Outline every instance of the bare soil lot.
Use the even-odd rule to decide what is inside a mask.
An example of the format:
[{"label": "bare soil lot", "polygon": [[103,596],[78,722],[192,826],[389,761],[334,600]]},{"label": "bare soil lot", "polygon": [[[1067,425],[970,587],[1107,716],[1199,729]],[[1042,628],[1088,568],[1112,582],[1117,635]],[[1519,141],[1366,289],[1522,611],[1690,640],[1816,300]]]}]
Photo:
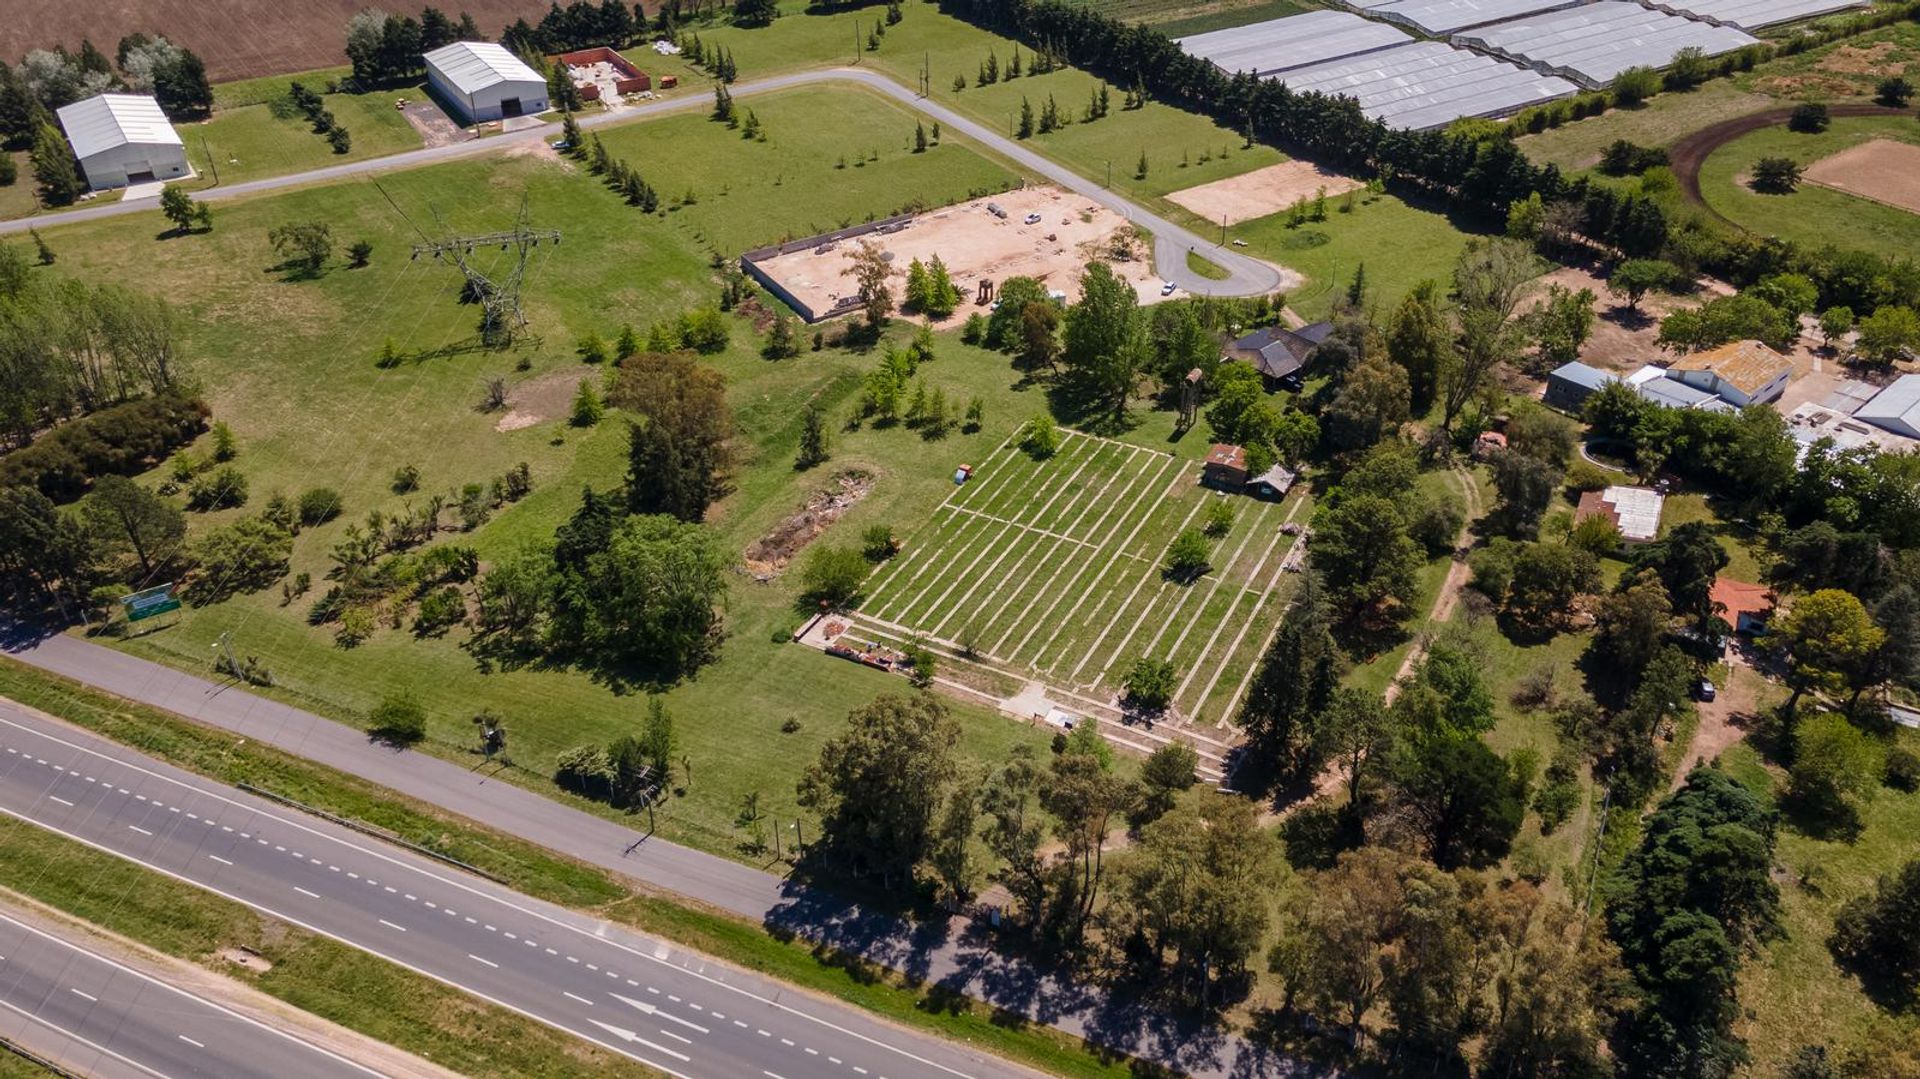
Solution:
[{"label": "bare soil lot", "polygon": [[[345,26],[351,15],[368,6],[365,0],[173,0],[93,0],[84,4],[63,0],[15,0],[5,6],[8,17],[0,21],[0,57],[12,64],[30,50],[63,44],[75,50],[86,36],[111,57],[120,38],[131,32],[157,33],[195,51],[206,62],[209,78],[216,82],[344,65]],[[520,16],[536,22],[548,6],[537,0],[464,0],[444,8],[456,17],[461,9],[471,12],[489,38]],[[406,10],[417,16],[417,5]]]},{"label": "bare soil lot", "polygon": [[1920,213],[1920,146],[1888,139],[1873,139],[1817,161],[1806,170],[1804,177],[1809,182],[1895,207],[1911,213]]},{"label": "bare soil lot", "polygon": [[[1132,226],[1112,211],[1051,186],[1038,186],[977,199],[917,216],[900,231],[800,249],[760,261],[759,267],[816,312],[825,312],[858,289],[850,271],[861,241],[871,240],[891,256],[891,285],[897,302],[904,290],[907,269],[914,258],[926,262],[937,253],[962,293],[962,304],[943,326],[985,309],[975,304],[980,282],[990,280],[997,285],[1012,276],[1033,276],[1071,301],[1078,299],[1078,279],[1084,264],[1096,258],[1110,263],[1117,274],[1134,285],[1143,303],[1161,300],[1159,280],[1153,269],[1149,245],[1135,238]],[[990,202],[1006,212],[1004,217],[995,216],[988,208]]]},{"label": "bare soil lot", "polygon": [[1322,192],[1330,197],[1364,186],[1362,182],[1307,161],[1287,161],[1242,174],[1174,192],[1166,196],[1171,201],[1211,221],[1232,224],[1284,211],[1300,198],[1312,199]]}]

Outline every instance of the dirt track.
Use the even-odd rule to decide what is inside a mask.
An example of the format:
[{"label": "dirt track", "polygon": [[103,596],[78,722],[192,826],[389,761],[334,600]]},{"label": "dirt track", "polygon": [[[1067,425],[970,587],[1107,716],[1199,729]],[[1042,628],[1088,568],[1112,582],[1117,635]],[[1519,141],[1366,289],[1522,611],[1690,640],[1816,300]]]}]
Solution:
[{"label": "dirt track", "polygon": [[[1735,228],[1741,227],[1718,213],[1702,197],[1699,182],[1699,173],[1706,157],[1721,146],[1741,136],[1757,130],[1787,122],[1794,106],[1784,106],[1731,119],[1691,132],[1674,143],[1669,149],[1671,167],[1686,198],[1722,223]],[[1833,117],[1872,116],[1905,116],[1906,110],[1870,104],[1841,104],[1829,106]]]}]

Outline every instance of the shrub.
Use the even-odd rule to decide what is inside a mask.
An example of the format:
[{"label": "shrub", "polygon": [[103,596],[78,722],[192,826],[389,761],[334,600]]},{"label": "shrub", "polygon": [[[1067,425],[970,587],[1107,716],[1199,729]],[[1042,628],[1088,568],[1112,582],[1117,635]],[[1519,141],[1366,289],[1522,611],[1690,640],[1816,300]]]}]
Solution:
[{"label": "shrub", "polygon": [[882,524],[877,524],[867,528],[863,534],[863,553],[870,561],[879,562],[892,557],[899,549],[899,542],[889,526]]},{"label": "shrub", "polygon": [[1791,113],[1788,126],[1793,131],[1812,134],[1824,132],[1830,126],[1831,118],[1828,106],[1822,103],[1806,102],[1796,106]]},{"label": "shrub", "polygon": [[1051,415],[1041,414],[1030,419],[1022,428],[1019,443],[1028,454],[1037,459],[1052,457],[1059,450],[1061,438],[1057,427]]},{"label": "shrub", "polygon": [[1162,712],[1170,702],[1178,680],[1178,673],[1171,661],[1141,657],[1134,662],[1124,682],[1126,700],[1130,707],[1145,712]]},{"label": "shrub", "polygon": [[426,734],[426,712],[412,694],[403,692],[385,697],[368,715],[367,730],[372,739],[396,746],[411,746],[423,740]]},{"label": "shrub", "polygon": [[409,493],[418,489],[420,485],[421,472],[417,466],[408,463],[396,469],[392,477],[391,486],[392,491],[397,494]]},{"label": "shrub", "polygon": [[205,431],[210,410],[199,400],[171,392],[110,407],[60,425],[29,446],[0,457],[0,486],[32,485],[55,502],[71,501],[85,494],[93,478],[102,475],[131,475],[147,470]]},{"label": "shrub", "polygon": [[1895,746],[1888,750],[1885,759],[1885,782],[1896,789],[1909,792],[1920,789],[1920,756],[1904,746]]},{"label": "shrub", "polygon": [[1802,175],[1802,168],[1790,158],[1773,156],[1761,158],[1753,167],[1749,181],[1752,189],[1758,192],[1772,194],[1787,194],[1795,191]]},{"label": "shrub", "polygon": [[188,508],[200,512],[243,506],[248,498],[248,482],[245,476],[232,466],[224,466],[215,471],[200,477],[193,482],[188,491]]},{"label": "shrub", "polygon": [[1896,108],[1904,108],[1912,96],[1914,89],[1912,83],[1903,77],[1896,75],[1880,80],[1876,87],[1876,101],[1883,105]]},{"label": "shrub", "polygon": [[350,649],[363,642],[371,636],[375,628],[374,612],[369,608],[362,606],[352,606],[342,611],[335,637],[336,644],[341,648]]},{"label": "shrub", "polygon": [[323,524],[339,516],[343,508],[343,500],[338,492],[330,488],[321,487],[307,490],[298,499],[298,520],[302,526],[311,527]]},{"label": "shrub", "polygon": [[1204,534],[1197,528],[1187,528],[1177,535],[1168,549],[1167,574],[1177,580],[1191,581],[1203,576],[1210,568],[1210,550]]},{"label": "shrub", "polygon": [[365,239],[354,242],[349,248],[349,261],[348,266],[352,269],[363,268],[368,265],[373,251],[373,245]]},{"label": "shrub", "polygon": [[554,780],[562,789],[589,798],[604,800],[610,798],[614,771],[611,760],[604,748],[596,745],[583,745],[562,752],[556,758]]},{"label": "shrub", "polygon": [[1612,484],[1611,475],[1603,468],[1583,458],[1578,458],[1570,463],[1565,473],[1564,484],[1567,490],[1575,494],[1604,489]]},{"label": "shrub", "polygon": [[465,598],[456,586],[447,585],[430,593],[421,600],[414,624],[414,632],[419,636],[437,635],[465,621],[467,612]]},{"label": "shrub", "polygon": [[804,598],[837,608],[853,603],[868,572],[866,556],[849,548],[822,546],[809,551],[801,575]]},{"label": "shrub", "polygon": [[1206,534],[1217,539],[1226,535],[1231,530],[1235,517],[1232,507],[1226,499],[1215,499],[1208,508],[1205,519],[1205,528]]},{"label": "shrub", "polygon": [[1627,69],[1616,76],[1610,87],[1615,105],[1623,107],[1636,106],[1659,91],[1661,82],[1658,71],[1642,66]]}]

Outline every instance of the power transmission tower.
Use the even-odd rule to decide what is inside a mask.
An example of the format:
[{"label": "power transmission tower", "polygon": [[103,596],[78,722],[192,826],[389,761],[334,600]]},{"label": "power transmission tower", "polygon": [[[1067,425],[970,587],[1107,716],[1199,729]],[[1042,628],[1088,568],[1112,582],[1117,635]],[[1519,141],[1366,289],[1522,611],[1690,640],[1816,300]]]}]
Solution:
[{"label": "power transmission tower", "polygon": [[[515,227],[505,231],[432,240],[413,245],[412,258],[426,254],[435,258],[448,255],[468,280],[468,296],[482,305],[481,340],[488,348],[509,348],[527,322],[521,303],[521,291],[530,252],[544,240],[558,245],[562,236],[558,230],[532,228],[528,202],[523,195]],[[507,271],[495,278],[477,268],[472,257],[476,249],[494,245],[513,254]],[[435,219],[445,228],[436,211]]]}]

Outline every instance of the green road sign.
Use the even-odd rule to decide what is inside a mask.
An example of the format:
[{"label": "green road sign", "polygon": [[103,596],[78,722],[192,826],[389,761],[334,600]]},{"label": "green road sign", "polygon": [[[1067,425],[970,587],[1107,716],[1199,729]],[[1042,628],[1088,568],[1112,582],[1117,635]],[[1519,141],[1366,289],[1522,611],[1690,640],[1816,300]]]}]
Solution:
[{"label": "green road sign", "polygon": [[173,584],[169,583],[123,596],[120,601],[124,608],[129,622],[135,622],[179,609],[183,604],[172,594]]}]

